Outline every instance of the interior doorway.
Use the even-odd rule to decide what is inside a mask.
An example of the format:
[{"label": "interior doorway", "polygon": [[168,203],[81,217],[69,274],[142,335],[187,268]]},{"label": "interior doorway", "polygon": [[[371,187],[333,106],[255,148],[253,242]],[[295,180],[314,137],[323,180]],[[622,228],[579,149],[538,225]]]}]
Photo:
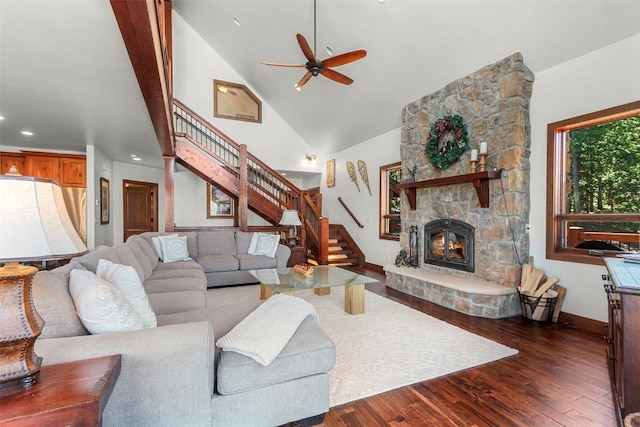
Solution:
[{"label": "interior doorway", "polygon": [[149,231],[158,231],[157,219],[158,215],[158,202],[157,198],[158,190],[158,184],[137,181],[123,180],[123,194],[124,242],[129,236]]}]

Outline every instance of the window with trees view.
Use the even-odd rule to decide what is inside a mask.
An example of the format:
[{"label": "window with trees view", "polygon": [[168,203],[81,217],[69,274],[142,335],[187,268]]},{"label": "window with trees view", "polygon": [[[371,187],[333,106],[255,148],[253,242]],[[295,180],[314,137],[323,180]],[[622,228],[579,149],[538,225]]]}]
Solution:
[{"label": "window with trees view", "polygon": [[380,167],[380,239],[399,240],[401,228],[400,211],[400,189],[396,186],[400,183],[401,175],[401,163],[399,162]]},{"label": "window with trees view", "polygon": [[547,245],[547,258],[590,263],[602,263],[601,259],[592,255],[613,256],[622,252],[638,253],[640,244],[640,102],[633,103],[554,123],[548,124]]}]

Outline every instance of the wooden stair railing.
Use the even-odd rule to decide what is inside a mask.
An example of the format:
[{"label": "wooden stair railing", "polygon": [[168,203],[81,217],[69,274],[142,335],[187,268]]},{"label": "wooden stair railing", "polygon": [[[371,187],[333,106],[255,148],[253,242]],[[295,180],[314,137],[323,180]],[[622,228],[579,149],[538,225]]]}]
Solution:
[{"label": "wooden stair railing", "polygon": [[303,235],[306,246],[311,252],[319,265],[326,265],[328,261],[329,229],[329,223],[328,219],[322,216],[320,211],[315,203],[308,193],[304,193],[302,199],[304,216],[303,214]]},{"label": "wooden stair railing", "polygon": [[301,245],[309,249],[318,263],[323,265],[328,263],[329,221],[323,217],[321,211],[307,192],[299,189],[252,154],[246,152],[246,147],[238,144],[229,137],[178,100],[173,100],[176,161],[201,178],[217,186],[224,192],[239,200],[242,193],[241,188],[243,184],[241,165],[246,163],[247,207],[272,224],[278,224],[284,210],[297,210],[301,219]]},{"label": "wooden stair railing", "polygon": [[[242,180],[238,181],[241,174],[240,166],[243,161],[247,164],[248,207],[269,222],[276,225],[279,221],[283,210],[290,209],[298,210],[303,217],[304,213],[300,202],[302,191],[285,179],[278,173],[248,152],[245,160],[241,155],[241,146],[178,100],[174,100],[174,126],[176,138],[176,156],[179,162],[205,180],[212,183],[237,200],[240,196],[240,188]],[[197,158],[199,166],[185,164]],[[215,165],[202,166],[207,160]],[[197,150],[187,148],[184,143],[191,145]]]},{"label": "wooden stair railing", "polygon": [[341,197],[338,197],[338,201],[340,202],[343,207],[352,218],[357,225],[361,228],[364,228],[364,225],[357,219],[353,213],[348,207],[342,199]]}]

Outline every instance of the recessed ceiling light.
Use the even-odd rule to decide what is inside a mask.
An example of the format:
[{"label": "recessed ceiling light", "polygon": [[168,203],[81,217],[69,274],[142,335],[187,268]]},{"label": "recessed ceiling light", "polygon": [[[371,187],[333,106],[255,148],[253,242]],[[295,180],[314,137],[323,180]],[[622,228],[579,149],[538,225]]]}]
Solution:
[{"label": "recessed ceiling light", "polygon": [[131,154],[130,157],[133,158],[138,157],[137,154]]},{"label": "recessed ceiling light", "polygon": [[132,160],[136,161],[140,161],[143,160],[139,157],[132,157]]},{"label": "recessed ceiling light", "polygon": [[34,134],[33,132],[25,130],[21,131],[21,134],[27,136],[33,136]]},{"label": "recessed ceiling light", "polygon": [[239,27],[241,26],[240,22],[237,18],[233,18],[233,21],[236,26]]},{"label": "recessed ceiling light", "polygon": [[2,116],[0,116],[0,120],[4,120],[4,117]]},{"label": "recessed ceiling light", "polygon": [[281,175],[281,176],[285,176],[288,174],[286,172],[282,172]]},{"label": "recessed ceiling light", "polygon": [[334,54],[333,50],[331,46],[327,45],[326,48],[326,53],[330,56],[332,56]]}]

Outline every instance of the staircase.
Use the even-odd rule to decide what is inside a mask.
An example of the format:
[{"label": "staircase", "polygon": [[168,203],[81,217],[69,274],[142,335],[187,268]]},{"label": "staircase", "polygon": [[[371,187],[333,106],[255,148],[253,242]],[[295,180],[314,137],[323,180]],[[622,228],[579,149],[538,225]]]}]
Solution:
[{"label": "staircase", "polygon": [[343,226],[338,224],[331,224],[329,227],[328,252],[328,264],[338,266],[363,266],[365,259],[364,255],[355,242]]},{"label": "staircase", "polygon": [[320,208],[322,198],[299,189],[254,156],[247,152],[246,146],[238,144],[179,101],[174,99],[173,106],[176,162],[238,201],[239,215],[243,215],[242,208],[246,207],[273,225],[278,225],[284,210],[297,210],[302,223],[301,232],[301,245],[311,250],[313,261],[319,264],[363,266],[364,262],[364,255],[346,230],[342,225],[329,225],[328,218],[323,217]]}]

